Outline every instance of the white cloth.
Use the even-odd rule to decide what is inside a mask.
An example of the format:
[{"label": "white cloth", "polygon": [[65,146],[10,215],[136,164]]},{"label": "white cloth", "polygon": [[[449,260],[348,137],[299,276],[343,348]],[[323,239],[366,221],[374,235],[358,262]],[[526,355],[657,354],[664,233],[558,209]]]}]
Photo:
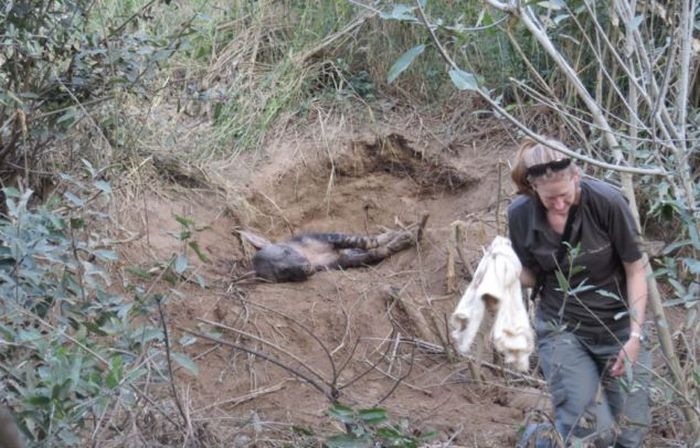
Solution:
[{"label": "white cloth", "polygon": [[520,278],[522,266],[512,247],[509,239],[497,235],[490,245],[478,265],[472,281],[463,295],[451,317],[452,335],[458,350],[463,354],[467,353],[477,333],[483,319],[486,304],[485,300],[489,298],[496,307],[496,314],[491,334],[496,349],[503,354],[506,363],[514,364],[516,369],[527,372],[529,357],[534,347],[534,333],[523,300]]}]

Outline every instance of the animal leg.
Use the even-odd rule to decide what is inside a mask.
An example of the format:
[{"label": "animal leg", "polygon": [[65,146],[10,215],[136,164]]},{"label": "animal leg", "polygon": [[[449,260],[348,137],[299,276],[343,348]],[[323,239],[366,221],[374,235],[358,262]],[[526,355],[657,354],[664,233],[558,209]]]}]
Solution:
[{"label": "animal leg", "polygon": [[242,237],[257,249],[261,249],[272,244],[272,242],[265,238],[255,233],[242,230],[239,230],[238,233]]},{"label": "animal leg", "polygon": [[337,268],[348,268],[359,267],[376,263],[391,255],[387,247],[379,247],[381,248],[367,250],[361,249],[345,249],[341,250],[337,263]]},{"label": "animal leg", "polygon": [[358,249],[367,250],[375,248],[379,246],[376,236],[367,236],[338,233],[310,233],[299,237],[299,241],[310,240],[314,240],[329,244],[336,250],[351,249]]},{"label": "animal leg", "polygon": [[421,219],[400,230],[389,231],[378,235],[375,238],[379,246],[385,246],[389,247],[392,254],[410,247],[410,245],[421,240],[426,223],[429,216],[428,214],[423,214]]}]

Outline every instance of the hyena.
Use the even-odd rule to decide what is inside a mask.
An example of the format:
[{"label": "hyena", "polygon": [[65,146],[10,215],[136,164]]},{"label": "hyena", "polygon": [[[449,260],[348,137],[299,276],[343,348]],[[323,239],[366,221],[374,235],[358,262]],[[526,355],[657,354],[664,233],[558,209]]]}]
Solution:
[{"label": "hyena", "polygon": [[239,231],[252,245],[259,249],[253,257],[253,267],[257,276],[271,282],[303,281],[319,270],[352,268],[376,263],[400,251],[407,249],[420,240],[428,217],[424,215],[420,221],[404,229],[386,232],[371,236],[366,236],[338,233],[307,233],[295,236],[283,242],[273,243],[258,235],[244,231]]}]

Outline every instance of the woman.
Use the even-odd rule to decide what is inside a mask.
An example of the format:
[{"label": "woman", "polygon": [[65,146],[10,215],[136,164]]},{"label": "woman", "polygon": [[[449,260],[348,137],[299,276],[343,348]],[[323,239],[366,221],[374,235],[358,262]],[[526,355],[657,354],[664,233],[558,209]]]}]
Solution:
[{"label": "woman", "polygon": [[[575,163],[561,153],[531,139],[525,139],[520,146],[511,174],[520,194],[508,208],[509,233],[514,249],[523,264],[522,283],[539,293],[535,325],[540,363],[552,398],[557,432],[568,445],[577,438],[595,442],[596,446],[639,447],[647,431],[650,419],[648,390],[650,355],[643,345],[642,328],[647,298],[645,271],[639,246],[639,234],[629,207],[619,190],[603,181],[583,179]],[[539,441],[537,446],[549,446],[547,442]],[[564,145],[551,139],[553,145]]]}]

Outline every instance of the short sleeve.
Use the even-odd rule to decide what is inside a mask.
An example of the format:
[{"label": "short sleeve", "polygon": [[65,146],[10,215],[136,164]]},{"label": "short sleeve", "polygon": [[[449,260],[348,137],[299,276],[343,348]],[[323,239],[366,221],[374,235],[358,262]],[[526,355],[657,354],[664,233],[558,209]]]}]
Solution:
[{"label": "short sleeve", "polygon": [[538,275],[541,269],[535,258],[531,251],[527,249],[528,233],[530,232],[527,211],[523,203],[514,202],[508,209],[507,215],[508,219],[509,236],[514,251],[518,257],[522,265],[535,275]]}]

